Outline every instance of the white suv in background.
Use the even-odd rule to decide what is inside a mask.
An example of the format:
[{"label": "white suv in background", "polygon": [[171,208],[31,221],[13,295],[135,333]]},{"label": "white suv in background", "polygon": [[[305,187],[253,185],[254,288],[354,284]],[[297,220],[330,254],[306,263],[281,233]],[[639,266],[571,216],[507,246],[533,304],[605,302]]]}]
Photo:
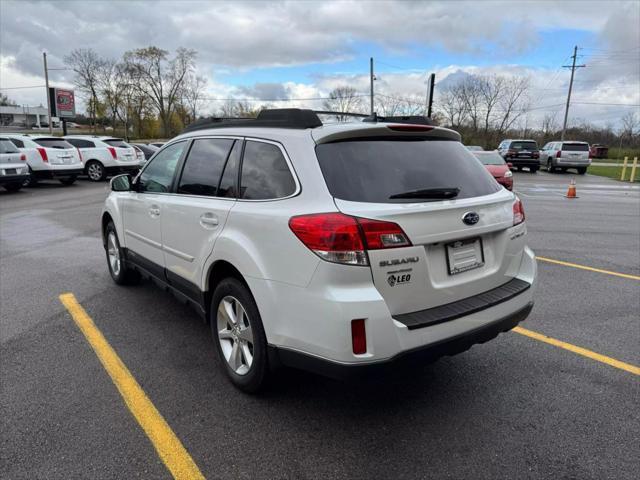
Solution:
[{"label": "white suv in background", "polygon": [[246,392],[261,388],[272,368],[282,364],[341,378],[387,369],[390,365],[417,365],[444,355],[456,354],[514,327],[531,312],[537,272],[534,254],[526,245],[526,226],[522,202],[511,192],[504,190],[460,142],[460,134],[416,118],[376,118],[369,122],[326,125],[310,110],[263,110],[256,120],[230,122],[200,121],[164,146],[135,178],[125,174],[112,179],[101,220],[108,269],[118,285],[134,281],[141,276],[153,278],[201,313],[209,321],[221,364],[231,381]]},{"label": "white suv in background", "polygon": [[26,162],[26,154],[20,151],[8,138],[0,137],[0,186],[11,192],[19,191],[24,182],[29,178],[28,170],[28,166]]},{"label": "white suv in background", "polygon": [[106,136],[68,135],[63,138],[79,149],[82,154],[85,172],[91,181],[100,181],[105,180],[107,176],[119,173],[136,173],[145,162],[139,158],[134,148],[122,139]]},{"label": "white suv in background", "polygon": [[547,171],[551,173],[558,169],[564,172],[569,168],[575,168],[580,175],[585,174],[589,165],[591,164],[589,144],[581,141],[555,141],[548,143],[541,149],[539,159],[541,165],[547,168]]},{"label": "white suv in background", "polygon": [[83,171],[80,153],[77,149],[62,138],[45,135],[30,135],[9,133],[4,135],[10,139],[13,144],[26,155],[30,177],[26,184],[33,185],[40,179],[57,179],[65,185],[71,185]]}]

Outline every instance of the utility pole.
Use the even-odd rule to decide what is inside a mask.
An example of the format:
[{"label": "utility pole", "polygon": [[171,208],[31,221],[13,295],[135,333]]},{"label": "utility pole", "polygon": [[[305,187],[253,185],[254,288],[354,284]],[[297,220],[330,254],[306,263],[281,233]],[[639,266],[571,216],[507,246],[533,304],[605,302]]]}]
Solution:
[{"label": "utility pole", "polygon": [[51,102],[49,86],[48,70],[47,65],[47,61],[46,52],[43,52],[44,69],[46,88],[47,97],[48,119],[48,123],[49,133],[52,134],[52,125],[51,106]]},{"label": "utility pole", "polygon": [[375,78],[374,73],[374,64],[373,57],[371,57],[370,60],[370,114],[373,115],[374,113],[374,82]]},{"label": "utility pole", "polygon": [[583,68],[587,65],[576,65],[577,51],[578,47],[576,45],[574,48],[574,52],[572,57],[573,61],[571,66],[563,66],[563,68],[571,68],[571,73],[570,82],[567,99],[564,118],[563,127],[561,135],[561,140],[564,140],[567,125],[569,108],[575,69],[578,68]]}]

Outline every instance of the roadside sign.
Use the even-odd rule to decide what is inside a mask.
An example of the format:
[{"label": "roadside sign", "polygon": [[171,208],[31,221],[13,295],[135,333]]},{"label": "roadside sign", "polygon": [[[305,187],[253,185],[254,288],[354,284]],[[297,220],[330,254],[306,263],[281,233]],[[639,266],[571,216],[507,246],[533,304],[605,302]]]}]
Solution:
[{"label": "roadside sign", "polygon": [[61,118],[75,118],[75,99],[73,90],[50,87],[51,116]]}]

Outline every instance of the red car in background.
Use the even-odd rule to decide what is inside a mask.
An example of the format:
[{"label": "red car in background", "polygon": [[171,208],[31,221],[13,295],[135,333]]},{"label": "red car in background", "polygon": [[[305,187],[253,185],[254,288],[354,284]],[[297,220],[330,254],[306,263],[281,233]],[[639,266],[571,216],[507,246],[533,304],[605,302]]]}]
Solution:
[{"label": "red car in background", "polygon": [[493,175],[496,180],[508,190],[512,191],[513,185],[513,175],[510,169],[512,165],[506,162],[499,153],[500,152],[493,150],[495,151],[471,151],[481,162],[489,172]]}]

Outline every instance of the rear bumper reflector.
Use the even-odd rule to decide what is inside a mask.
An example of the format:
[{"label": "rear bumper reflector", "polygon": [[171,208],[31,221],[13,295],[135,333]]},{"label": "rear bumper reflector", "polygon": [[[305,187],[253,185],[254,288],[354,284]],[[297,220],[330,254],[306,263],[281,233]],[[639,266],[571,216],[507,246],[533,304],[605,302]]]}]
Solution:
[{"label": "rear bumper reflector", "polygon": [[496,288],[480,294],[462,299],[458,301],[435,307],[405,314],[393,315],[394,319],[407,326],[409,330],[417,329],[442,323],[475,313],[509,300],[527,290],[531,286],[528,282],[515,278]]}]

